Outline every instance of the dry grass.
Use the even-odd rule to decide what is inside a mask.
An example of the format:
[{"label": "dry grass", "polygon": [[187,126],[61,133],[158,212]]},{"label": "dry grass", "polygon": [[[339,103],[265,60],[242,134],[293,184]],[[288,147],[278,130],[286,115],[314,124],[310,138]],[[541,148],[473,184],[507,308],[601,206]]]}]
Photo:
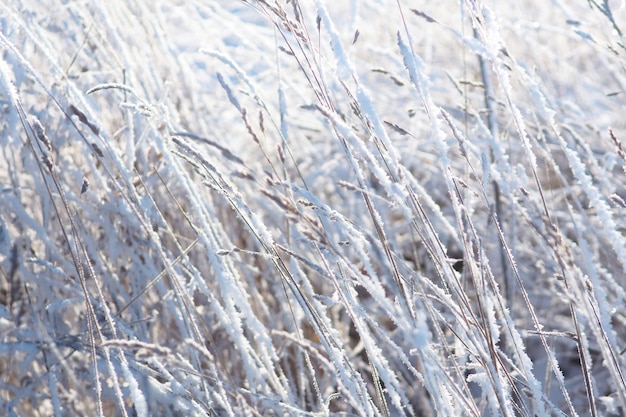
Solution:
[{"label": "dry grass", "polygon": [[238,416],[307,415],[425,416],[619,416],[626,411],[625,355],[626,185],[626,156],[622,150],[625,44],[618,23],[626,11],[595,1],[559,7],[549,2],[426,2],[384,1],[341,2],[257,1],[160,2],[63,2],[23,0],[0,6],[0,272],[0,415],[108,416],[187,415]]}]

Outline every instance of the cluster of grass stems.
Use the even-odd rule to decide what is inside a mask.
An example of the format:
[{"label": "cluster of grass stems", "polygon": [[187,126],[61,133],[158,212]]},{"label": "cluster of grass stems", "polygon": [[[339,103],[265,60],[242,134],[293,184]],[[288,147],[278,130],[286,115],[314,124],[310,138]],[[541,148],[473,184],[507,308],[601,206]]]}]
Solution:
[{"label": "cluster of grass stems", "polygon": [[0,412],[9,416],[355,416],[616,416],[626,414],[626,273],[626,153],[623,149],[626,48],[619,21],[626,13],[611,1],[334,1],[313,0],[107,1],[11,0],[0,4]]}]

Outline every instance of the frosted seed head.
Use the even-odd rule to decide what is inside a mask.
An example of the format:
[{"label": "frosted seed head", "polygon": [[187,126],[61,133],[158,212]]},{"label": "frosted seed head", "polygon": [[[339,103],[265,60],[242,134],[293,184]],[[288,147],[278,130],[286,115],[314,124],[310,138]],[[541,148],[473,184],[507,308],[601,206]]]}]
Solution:
[{"label": "frosted seed head", "polygon": [[46,149],[50,152],[52,151],[52,146],[50,141],[45,132],[45,129],[37,118],[32,119],[32,127],[37,138],[40,141],[45,145]]},{"label": "frosted seed head", "polygon": [[83,177],[83,181],[82,183],[81,190],[80,194],[82,195],[83,194],[87,191],[89,186],[89,182],[87,177]]}]

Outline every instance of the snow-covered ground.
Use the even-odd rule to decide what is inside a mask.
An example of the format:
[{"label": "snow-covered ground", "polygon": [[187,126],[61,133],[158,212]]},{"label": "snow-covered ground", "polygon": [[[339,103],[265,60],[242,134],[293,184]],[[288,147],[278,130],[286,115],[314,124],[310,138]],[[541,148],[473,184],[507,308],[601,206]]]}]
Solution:
[{"label": "snow-covered ground", "polygon": [[620,416],[626,414],[626,201],[626,118],[626,11],[623,1],[272,0],[122,1],[5,0],[0,7],[0,415],[152,416],[206,415],[217,416]]}]

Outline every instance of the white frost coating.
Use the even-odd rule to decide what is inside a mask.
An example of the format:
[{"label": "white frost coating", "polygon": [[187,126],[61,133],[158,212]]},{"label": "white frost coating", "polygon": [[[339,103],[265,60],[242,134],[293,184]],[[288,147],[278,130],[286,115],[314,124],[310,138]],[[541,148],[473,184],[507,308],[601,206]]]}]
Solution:
[{"label": "white frost coating", "polygon": [[491,296],[486,291],[483,295],[484,305],[484,310],[486,313],[488,321],[487,324],[489,327],[488,331],[491,333],[493,344],[497,344],[499,342],[501,329],[498,323],[496,315],[495,304]]},{"label": "white frost coating", "polygon": [[424,320],[420,316],[416,324],[412,329],[411,334],[413,340],[412,344],[416,349],[421,350],[429,345],[430,339],[430,333],[428,328]]},{"label": "white frost coating", "polygon": [[482,181],[484,186],[488,186],[490,179],[490,165],[489,158],[486,153],[487,152],[481,152],[480,157],[481,155],[482,169],[482,175],[483,173]]},{"label": "white frost coating", "polygon": [[[364,159],[367,164],[368,169],[372,171],[376,177],[381,183],[388,195],[400,203],[400,207],[404,207],[404,202],[408,195],[406,191],[400,187],[398,183],[392,181],[388,173],[384,171],[380,164],[365,145],[362,139],[357,136],[352,128],[348,126],[336,114],[330,114],[328,117],[339,134],[348,142],[350,147],[345,151],[353,157],[355,162],[352,167],[358,167],[357,159]],[[409,214],[408,218],[413,217]]]},{"label": "white frost coating", "polygon": [[148,409],[147,403],[142,391],[137,382],[135,378],[129,368],[126,359],[122,357],[121,367],[122,369],[122,373],[126,382],[128,385],[133,402],[136,414],[139,417],[145,417],[151,414]]},{"label": "white frost coating", "polygon": [[288,117],[287,101],[282,84],[280,84],[278,90],[279,109],[280,119],[280,130],[282,138],[285,140],[289,139],[288,132],[288,128],[287,115]]},{"label": "white frost coating", "polygon": [[257,92],[257,89],[254,82],[238,64],[228,57],[222,53],[218,51],[204,49],[200,49],[200,52],[207,55],[218,59],[222,62],[226,64],[234,70],[240,79],[244,81],[244,82],[253,93],[255,98],[258,103],[262,104],[261,98]]},{"label": "white frost coating", "polygon": [[399,157],[395,148],[391,142],[387,133],[375,109],[370,96],[363,86],[360,83],[357,88],[356,97],[359,103],[360,109],[363,114],[367,116],[368,120],[374,125],[374,132],[383,143],[386,149],[386,150],[381,149],[384,158],[389,152],[390,156],[384,159],[391,159],[390,163],[395,167],[399,164]]},{"label": "white frost coating", "polygon": [[[5,60],[0,60],[0,72],[2,83],[3,90],[6,92],[16,107],[20,102],[18,94],[14,84],[11,80],[12,76],[10,71]],[[0,32],[0,41],[6,42],[3,38]]]},{"label": "white frost coating", "polygon": [[515,361],[521,369],[521,372],[524,377],[529,389],[532,394],[533,401],[530,403],[533,407],[533,412],[539,417],[547,417],[549,416],[543,404],[544,400],[543,388],[541,382],[534,376],[533,369],[534,366],[526,351],[524,341],[521,334],[516,328],[514,319],[512,318],[508,309],[505,309],[502,313],[505,320],[505,327],[516,347],[514,356],[513,357]]},{"label": "white frost coating", "polygon": [[55,416],[63,416],[63,408],[60,401],[59,397],[58,386],[58,381],[56,375],[50,371],[48,374],[48,385],[50,386],[52,407],[55,411]]},{"label": "white frost coating", "polygon": [[480,368],[467,377],[468,382],[473,382],[478,384],[481,388],[482,396],[486,401],[491,413],[490,416],[514,415],[510,402],[505,405],[506,409],[506,413],[501,407],[502,405],[498,399],[488,374],[484,370]]},{"label": "white frost coating", "polygon": [[423,61],[411,51],[404,41],[399,31],[397,34],[397,41],[404,61],[405,67],[408,71],[412,83],[419,93],[422,99],[423,104],[427,112],[431,126],[431,133],[438,147],[440,160],[447,183],[449,189],[452,193],[453,185],[449,173],[449,168],[450,162],[447,155],[448,149],[446,142],[446,135],[440,127],[440,119],[439,108],[434,103],[430,94],[429,83],[427,77],[424,72],[425,67]]},{"label": "white frost coating", "polygon": [[608,339],[610,347],[615,351],[619,351],[615,330],[612,325],[611,310],[618,307],[621,303],[623,297],[618,297],[618,305],[612,305],[607,296],[607,293],[591,257],[592,251],[587,241],[583,236],[579,235],[582,256],[585,261],[587,271],[594,291],[592,300],[594,300],[599,311],[600,328],[604,330]]},{"label": "white frost coating", "polygon": [[603,397],[599,397],[599,399],[600,403],[604,406],[607,411],[608,415],[619,415],[619,411],[620,409],[618,401],[614,398],[609,396],[601,396]]},{"label": "white frost coating", "polygon": [[608,238],[622,266],[622,270],[626,273],[626,242],[623,236],[618,230],[612,211],[599,189],[593,184],[593,180],[587,171],[577,152],[571,149],[561,134],[557,123],[555,119],[556,112],[549,107],[545,96],[541,91],[537,83],[528,76],[525,77],[530,90],[543,113],[542,115],[547,119],[561,147],[565,152],[571,169],[574,175],[579,181],[589,200],[589,204],[597,210],[599,218],[600,224]]},{"label": "white frost coating", "polygon": [[[228,257],[216,256],[219,248],[221,239],[214,230],[219,226],[217,225],[204,227],[205,232],[200,237],[205,247],[210,248],[209,255],[211,262],[215,269],[224,302],[222,306],[214,297],[209,289],[199,276],[197,281],[205,293],[210,297],[214,309],[220,313],[219,317],[226,325],[227,331],[243,356],[243,363],[249,381],[253,382],[253,386],[259,385],[264,386],[269,384],[276,389],[283,401],[289,401],[291,395],[280,382],[274,371],[275,365],[279,360],[265,327],[257,318],[250,306],[248,297],[240,279]],[[252,228],[252,232],[261,238],[261,244],[269,248],[273,247],[271,236],[260,219],[256,216],[242,200],[241,195],[221,177],[220,173],[214,172],[221,180],[222,189],[246,222]],[[254,349],[245,336],[246,331],[243,325],[244,320],[249,331],[256,335]],[[189,154],[201,159],[200,155],[188,148]],[[194,201],[200,211],[203,203]],[[210,215],[199,215],[200,219],[208,218]],[[264,369],[261,373],[257,373],[254,369]]]},{"label": "white frost coating", "polygon": [[172,370],[168,369],[167,365],[163,363],[155,357],[151,357],[147,361],[151,368],[157,370],[159,377],[165,382],[162,382],[153,377],[148,377],[148,382],[150,385],[150,393],[153,400],[160,399],[159,403],[164,404],[169,404],[176,412],[187,413],[201,412],[202,410],[199,404],[194,404],[193,400],[188,399],[188,391],[172,374]]},{"label": "white frost coating", "polygon": [[[607,229],[624,230],[621,155],[604,133],[611,122],[617,139],[623,137],[618,91],[626,84],[619,57],[605,47],[621,43],[601,8],[568,2],[565,21],[549,17],[561,13],[555,2],[528,1],[533,17],[495,2],[492,14],[481,0],[451,6],[433,2],[420,6],[392,0],[317,1],[311,1],[99,2],[92,23],[84,10],[59,6],[63,0],[20,0],[21,8],[0,2],[0,66],[0,113],[0,194],[0,261],[12,301],[0,309],[4,353],[26,360],[9,364],[11,373],[32,375],[41,390],[7,386],[18,394],[8,406],[19,414],[63,414],[65,393],[88,415],[120,414],[206,415],[328,415],[332,414],[419,415],[424,405],[438,415],[564,416],[588,408],[579,363],[563,360],[550,386],[542,387],[544,358],[562,340],[549,326],[557,322],[562,332],[581,331],[580,345],[596,395],[597,415],[624,410],[620,376],[622,328],[612,325],[624,303],[623,270]],[[57,170],[51,177],[39,159],[44,139],[32,149],[21,121],[38,119],[49,135]],[[564,266],[580,327],[574,328],[567,306],[545,289],[558,266]],[[549,122],[554,120],[590,182],[577,182]],[[519,110],[540,171],[532,172],[524,150],[507,97]],[[57,344],[60,358],[73,348],[72,359],[88,365],[88,372],[53,365],[40,351]],[[500,296],[500,268],[491,269],[500,247],[515,281]],[[488,182],[498,182],[503,209],[494,224]],[[24,322],[39,318],[53,337],[15,325],[17,311]],[[541,193],[546,167],[556,167],[560,182]],[[487,401],[466,376],[475,369],[491,394]],[[485,126],[483,108],[486,90],[498,110]],[[92,343],[100,331],[104,340],[137,341],[103,349]],[[477,68],[493,79],[493,89],[465,83],[478,80]],[[68,107],[71,103],[101,130],[97,135]],[[85,295],[77,278],[82,268],[90,268]],[[506,44],[498,35],[497,21],[520,23],[506,26]],[[595,58],[594,70],[579,78],[580,68]],[[84,297],[96,312],[85,324]],[[374,379],[382,381],[384,402],[372,388]],[[608,41],[593,45],[573,31]],[[85,247],[76,264],[67,250]],[[547,216],[559,226],[554,235],[546,227]],[[491,335],[501,338],[494,361]],[[528,67],[541,95],[533,96]],[[81,179],[89,177],[90,188],[81,193]],[[564,265],[556,261],[561,249],[568,255]],[[552,237],[560,239],[556,255],[550,245]],[[499,122],[502,135],[489,132]],[[510,77],[508,87],[495,76]],[[199,49],[220,52],[207,57]],[[476,67],[477,54],[487,65]]]},{"label": "white frost coating", "polygon": [[337,63],[337,74],[342,81],[346,82],[350,81],[351,78],[356,76],[353,66],[348,56],[343,47],[340,36],[336,30],[333,22],[329,16],[323,0],[316,0],[316,4],[318,15],[328,31],[331,40],[331,44]]},{"label": "white frost coating", "polygon": [[126,168],[128,172],[132,172],[135,165],[135,132],[134,119],[133,111],[129,108],[125,110],[126,115],[125,119],[127,124],[126,129],[126,147],[125,152]]},{"label": "white frost coating", "polygon": [[499,56],[502,45],[500,38],[497,22],[492,16],[488,8],[483,6],[480,11],[486,22],[478,28],[485,39],[485,49],[487,54],[487,58],[491,61],[493,68],[504,91],[507,106],[512,113],[515,126],[518,132],[519,138],[522,142],[525,153],[530,165],[531,171],[537,173],[537,168],[536,157],[532,150],[532,145],[528,138],[528,135],[523,117],[518,107],[513,99],[513,89],[510,82],[510,77]]},{"label": "white frost coating", "polygon": [[[368,251],[370,245],[365,234],[351,222],[340,213],[336,212],[334,214],[342,226],[344,231],[349,237],[350,245],[356,248],[360,260],[363,264],[368,276],[373,277],[377,276]],[[331,208],[307,190],[301,188],[293,185],[291,187],[299,201],[302,197],[306,202],[311,203],[315,206],[326,212],[332,212]],[[373,281],[374,288],[367,288],[371,291],[382,295],[381,299],[384,299],[384,290],[378,281]]]},{"label": "white frost coating", "polygon": [[[390,396],[392,404],[405,415],[403,404],[409,404],[408,399],[401,390],[398,390],[398,379],[393,373],[388,371],[390,368],[389,363],[384,356],[383,352],[377,345],[374,339],[365,326],[365,322],[369,321],[366,313],[355,298],[356,292],[345,286],[342,293],[347,299],[345,305],[353,319],[361,340],[364,344],[372,365],[376,368],[380,378],[384,384],[388,395]],[[376,323],[371,323],[371,326],[376,326]]]},{"label": "white frost coating", "polygon": [[433,398],[436,410],[439,415],[447,415],[451,416],[458,415],[459,412],[455,406],[454,395],[450,392],[447,375],[445,374],[445,370],[441,368],[439,363],[435,359],[436,355],[430,344],[423,350],[423,358],[422,362],[425,387]]}]

